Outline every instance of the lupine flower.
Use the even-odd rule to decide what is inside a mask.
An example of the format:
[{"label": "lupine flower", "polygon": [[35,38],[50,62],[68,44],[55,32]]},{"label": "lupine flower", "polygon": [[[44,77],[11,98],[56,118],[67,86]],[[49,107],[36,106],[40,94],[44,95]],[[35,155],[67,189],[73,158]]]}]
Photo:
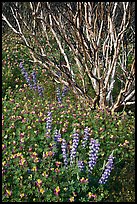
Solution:
[{"label": "lupine flower", "polygon": [[60,132],[56,129],[54,135],[54,140],[55,142],[54,147],[56,148],[60,147],[59,146],[58,142],[62,142],[60,141],[62,140]]},{"label": "lupine flower", "polygon": [[99,180],[99,184],[105,184],[107,181],[110,174],[112,170],[113,165],[113,161],[114,157],[111,155],[113,154],[111,154],[108,159],[108,161],[105,167],[105,169],[100,179]]},{"label": "lupine flower", "polygon": [[81,171],[84,169],[84,162],[79,160],[78,162],[78,166]]},{"label": "lupine flower", "polygon": [[89,137],[89,131],[87,126],[84,130],[84,136],[82,142],[82,147],[85,148],[87,141]]},{"label": "lupine flower", "polygon": [[61,135],[57,129],[56,128],[54,135],[54,141],[56,142],[60,142],[61,140]]},{"label": "lupine flower", "polygon": [[52,114],[49,110],[46,121],[46,135],[49,135],[51,131],[52,126],[51,128],[52,118]]},{"label": "lupine flower", "polygon": [[37,85],[36,72],[34,70],[32,73],[33,81],[34,86],[33,84],[34,91],[35,90],[37,90]]},{"label": "lupine flower", "polygon": [[76,153],[79,141],[79,134],[78,133],[74,133],[73,135],[73,139],[72,148],[70,154],[70,164],[72,164],[74,159],[75,159],[76,155]]},{"label": "lupine flower", "polygon": [[57,99],[57,100],[59,103],[63,103],[62,102],[61,96],[60,89],[58,86],[56,89]]},{"label": "lupine flower", "polygon": [[43,89],[44,91],[43,87],[39,86],[37,86],[38,90],[38,92],[39,96],[43,97]]},{"label": "lupine flower", "polygon": [[27,72],[23,66],[23,63],[21,61],[19,65],[20,66],[22,74],[23,74],[27,82],[31,89],[32,89],[32,85],[29,77]]},{"label": "lupine flower", "polygon": [[67,94],[68,90],[68,86],[65,85],[62,92],[62,97],[63,97]]},{"label": "lupine flower", "polygon": [[97,157],[98,159],[97,152],[98,154],[100,144],[95,140],[93,139],[90,140],[89,149],[89,160],[88,165],[89,163],[90,172],[91,172],[96,163]]},{"label": "lupine flower", "polygon": [[67,148],[66,141],[65,139],[62,139],[62,144],[61,145],[63,158],[65,166],[67,166],[68,163],[66,151]]}]

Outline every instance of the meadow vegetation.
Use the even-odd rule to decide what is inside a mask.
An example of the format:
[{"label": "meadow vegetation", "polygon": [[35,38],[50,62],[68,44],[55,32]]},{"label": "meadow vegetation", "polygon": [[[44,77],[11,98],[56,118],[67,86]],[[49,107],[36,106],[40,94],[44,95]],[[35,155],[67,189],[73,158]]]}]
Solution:
[{"label": "meadow vegetation", "polygon": [[[2,45],[2,198],[3,202],[72,202],[78,201],[83,202],[101,201],[102,202],[135,202],[135,125],[134,123],[135,119],[134,114],[131,110],[117,113],[113,115],[99,109],[93,110],[89,108],[88,103],[84,105],[78,100],[69,89],[64,93],[65,87],[56,83],[48,76],[43,68],[35,66],[29,61],[29,53],[27,49],[17,43],[17,37],[12,35],[4,35]],[[39,95],[38,89],[31,89],[23,76],[19,64],[23,60],[23,66],[27,72],[32,82],[33,80],[32,72],[35,71],[37,80],[37,86],[43,87],[43,94]],[[104,184],[100,184],[99,180],[108,166],[108,178],[106,175]],[[113,160],[107,161],[111,155]],[[114,165],[109,165],[111,161]]]}]

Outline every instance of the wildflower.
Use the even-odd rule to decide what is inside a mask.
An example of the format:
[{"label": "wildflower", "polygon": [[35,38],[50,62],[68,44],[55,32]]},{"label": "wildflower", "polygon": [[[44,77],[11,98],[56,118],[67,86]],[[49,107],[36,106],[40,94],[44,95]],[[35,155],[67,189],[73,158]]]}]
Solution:
[{"label": "wildflower", "polygon": [[66,152],[66,147],[67,149],[66,144],[66,140],[64,139],[62,139],[62,144],[61,145],[63,157],[64,163],[66,167],[68,163]]},{"label": "wildflower", "polygon": [[12,191],[11,190],[7,190],[6,188],[6,195],[11,196],[12,195]]},{"label": "wildflower", "polygon": [[79,134],[78,133],[74,133],[73,135],[73,139],[72,148],[70,154],[70,164],[72,164],[74,159],[75,159],[77,147],[79,142]]},{"label": "wildflower", "polygon": [[42,180],[38,179],[36,182],[36,184],[39,188],[42,184]]},{"label": "wildflower", "polygon": [[35,152],[33,152],[31,156],[32,158],[36,158],[37,157],[37,153]]},{"label": "wildflower", "polygon": [[93,198],[91,197],[96,198],[96,195],[91,193],[90,191],[88,194],[89,199],[90,198]]},{"label": "wildflower", "polygon": [[80,180],[81,183],[87,183],[88,181],[88,179],[85,179],[83,176]]},{"label": "wildflower", "polygon": [[60,189],[58,185],[54,190],[54,193],[57,197],[59,195]]},{"label": "wildflower", "polygon": [[46,191],[42,188],[40,188],[39,192],[40,190],[40,194],[41,192],[42,194]]},{"label": "wildflower", "polygon": [[45,170],[42,174],[42,176],[43,176],[47,178],[48,176],[48,175]]},{"label": "wildflower", "polygon": [[21,158],[20,162],[18,163],[22,166],[23,166],[26,160],[24,159],[26,158]]},{"label": "wildflower", "polygon": [[37,156],[34,160],[34,163],[38,163],[39,162],[39,158]]},{"label": "wildflower", "polygon": [[57,167],[54,171],[57,173],[61,172],[60,171]]},{"label": "wildflower", "polygon": [[69,198],[70,203],[71,202],[74,202],[74,197],[73,196]]},{"label": "wildflower", "polygon": [[24,133],[20,133],[20,138],[24,137],[25,133],[23,132]]},{"label": "wildflower", "polygon": [[82,147],[85,148],[87,141],[89,137],[89,131],[87,126],[84,130],[84,137],[82,143]]},{"label": "wildflower", "polygon": [[125,146],[129,144],[129,141],[125,140],[123,144],[123,146]]},{"label": "wildflower", "polygon": [[60,142],[61,140],[61,135],[57,129],[56,128],[54,135],[54,141],[56,142]]},{"label": "wildflower", "polygon": [[64,189],[63,187],[64,191],[68,191],[67,190],[66,186]]},{"label": "wildflower", "polygon": [[43,97],[43,89],[44,91],[43,87],[39,86],[36,88],[38,88],[38,92],[39,96]]},{"label": "wildflower", "polygon": [[2,144],[2,149],[3,151],[6,147],[6,145],[4,144]]},{"label": "wildflower", "polygon": [[62,97],[63,97],[67,94],[68,90],[68,86],[65,85],[63,90],[62,93]]},{"label": "wildflower", "polygon": [[36,172],[37,171],[37,167],[35,165],[31,170]]},{"label": "wildflower", "polygon": [[108,159],[108,161],[105,167],[105,169],[100,179],[99,180],[99,184],[105,184],[108,179],[109,176],[112,170],[113,165],[113,161],[114,157],[111,155],[113,154],[111,154]]},{"label": "wildflower", "polygon": [[61,96],[60,89],[58,86],[56,89],[57,99],[57,100],[59,103],[63,103],[62,102]]},{"label": "wildflower", "polygon": [[55,164],[58,168],[61,164],[61,162],[57,161],[56,163],[55,161]]},{"label": "wildflower", "polygon": [[19,65],[20,66],[22,74],[23,74],[27,82],[31,89],[32,89],[32,85],[29,77],[27,72],[23,66],[23,63],[21,61]]},{"label": "wildflower", "polygon": [[32,147],[30,147],[28,151],[31,152],[32,151]]},{"label": "wildflower", "polygon": [[78,166],[81,171],[84,169],[84,162],[79,160],[78,162]]},{"label": "wildflower", "polygon": [[52,114],[49,110],[46,121],[46,135],[49,135],[51,131],[52,127],[51,128],[52,118]]},{"label": "wildflower", "polygon": [[98,158],[97,154],[99,149],[100,144],[95,140],[93,139],[90,140],[89,149],[89,160],[88,165],[89,163],[90,172],[91,172],[96,163],[97,158]]},{"label": "wildflower", "polygon": [[22,198],[26,195],[23,193],[19,195],[21,196],[20,197]]},{"label": "wildflower", "polygon": [[77,195],[76,192],[73,192],[74,197],[78,196]]},{"label": "wildflower", "polygon": [[48,156],[53,156],[54,154],[54,152],[50,151],[48,152]]},{"label": "wildflower", "polygon": [[37,90],[37,85],[36,72],[34,70],[32,73],[33,81],[34,85],[33,86],[34,90]]}]

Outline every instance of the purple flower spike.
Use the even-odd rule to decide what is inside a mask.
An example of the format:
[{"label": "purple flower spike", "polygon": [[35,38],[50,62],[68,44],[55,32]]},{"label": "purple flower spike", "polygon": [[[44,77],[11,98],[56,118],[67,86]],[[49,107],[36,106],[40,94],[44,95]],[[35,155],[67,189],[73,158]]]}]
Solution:
[{"label": "purple flower spike", "polygon": [[96,163],[97,158],[98,158],[97,154],[98,154],[100,144],[95,140],[93,139],[90,140],[89,149],[89,163],[88,161],[90,172],[92,172],[92,170]]},{"label": "purple flower spike", "polygon": [[34,85],[33,86],[34,90],[37,90],[37,85],[36,72],[34,70],[32,74],[33,80]]},{"label": "purple flower spike", "polygon": [[68,91],[68,86],[65,85],[63,90],[62,93],[62,97],[66,96],[66,95]]},{"label": "purple flower spike", "polygon": [[21,61],[19,65],[20,66],[22,74],[23,74],[27,82],[31,89],[32,89],[32,85],[29,77],[27,72],[23,66],[23,63]]},{"label": "purple flower spike", "polygon": [[64,139],[62,139],[62,144],[61,145],[63,158],[65,166],[67,166],[68,163],[66,151],[67,147],[66,140]]},{"label": "purple flower spike", "polygon": [[70,165],[73,164],[73,160],[75,159],[76,155],[76,153],[79,141],[79,134],[78,133],[74,133],[73,135],[73,139],[72,148],[70,154]]},{"label": "purple flower spike", "polygon": [[112,170],[114,157],[111,155],[113,154],[111,154],[108,159],[108,161],[105,167],[105,169],[100,179],[99,180],[99,184],[105,184],[107,181],[110,174]]},{"label": "purple flower spike", "polygon": [[60,142],[61,140],[61,135],[57,129],[56,128],[54,135],[54,141],[56,142]]},{"label": "purple flower spike", "polygon": [[52,127],[51,128],[52,120],[52,113],[50,112],[48,112],[46,123],[46,135],[49,135],[51,131]]},{"label": "purple flower spike", "polygon": [[43,97],[43,87],[39,86],[38,87],[38,92],[39,96]]},{"label": "purple flower spike", "polygon": [[81,171],[84,169],[84,162],[79,160],[78,162],[78,166]]},{"label": "purple flower spike", "polygon": [[82,146],[84,149],[87,143],[87,141],[89,137],[89,130],[87,126],[84,130],[84,136],[82,142]]},{"label": "purple flower spike", "polygon": [[58,88],[57,86],[56,91],[57,95],[57,99],[59,103],[62,103],[61,95],[60,90],[59,86]]}]

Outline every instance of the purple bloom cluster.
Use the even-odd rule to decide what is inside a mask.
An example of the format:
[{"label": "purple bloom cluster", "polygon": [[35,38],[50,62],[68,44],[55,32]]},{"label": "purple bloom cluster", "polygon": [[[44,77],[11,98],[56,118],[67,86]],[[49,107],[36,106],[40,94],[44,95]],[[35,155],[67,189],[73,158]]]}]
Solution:
[{"label": "purple bloom cluster", "polygon": [[84,130],[84,136],[82,142],[82,147],[85,148],[87,141],[89,137],[89,130],[87,126]]},{"label": "purple bloom cluster", "polygon": [[57,97],[57,101],[60,103],[62,103],[61,93],[60,92],[60,88],[58,86],[56,89]]},{"label": "purple bloom cluster", "polygon": [[61,145],[63,158],[65,166],[67,166],[68,162],[66,150],[67,148],[66,140],[64,139],[62,139],[62,144]]},{"label": "purple bloom cluster", "polygon": [[62,92],[62,97],[63,97],[67,94],[68,90],[68,86],[65,85]]},{"label": "purple bloom cluster", "polygon": [[34,90],[37,90],[37,85],[36,72],[34,70],[32,74],[33,80],[33,84],[34,82],[33,86]]},{"label": "purple bloom cluster", "polygon": [[51,111],[49,111],[47,116],[46,123],[46,135],[49,135],[51,131],[52,127],[51,128],[52,120],[52,115]]},{"label": "purple bloom cluster", "polygon": [[88,161],[90,172],[91,172],[96,163],[97,158],[98,158],[97,154],[98,154],[100,144],[95,140],[93,139],[91,139],[89,145],[89,163]]},{"label": "purple bloom cluster", "polygon": [[38,92],[39,96],[43,97],[43,89],[44,91],[43,87],[39,86],[38,87]]},{"label": "purple bloom cluster", "polygon": [[54,141],[56,142],[60,142],[61,140],[61,135],[57,129],[56,128],[54,135]]},{"label": "purple bloom cluster", "polygon": [[73,164],[73,160],[75,159],[76,155],[76,153],[79,141],[79,134],[75,132],[73,135],[73,139],[72,148],[70,154],[70,165]]},{"label": "purple bloom cluster", "polygon": [[37,86],[36,72],[34,70],[32,73],[33,82],[33,86],[32,87],[31,81],[29,77],[27,72],[23,66],[22,62],[20,62],[20,65],[19,65],[21,69],[21,71],[25,78],[27,82],[31,89],[34,89],[36,91],[37,89],[39,96],[43,97],[43,88],[41,86]]},{"label": "purple bloom cluster", "polygon": [[100,179],[99,180],[99,184],[105,184],[108,179],[109,176],[112,170],[114,157],[111,155],[110,155],[108,159],[108,161],[105,167],[105,169]]},{"label": "purple bloom cluster", "polygon": [[78,166],[81,171],[84,169],[84,162],[80,160],[78,160]]},{"label": "purple bloom cluster", "polygon": [[27,72],[23,66],[23,63],[21,61],[19,65],[20,66],[22,74],[23,74],[30,88],[32,89],[32,85],[29,77]]}]

